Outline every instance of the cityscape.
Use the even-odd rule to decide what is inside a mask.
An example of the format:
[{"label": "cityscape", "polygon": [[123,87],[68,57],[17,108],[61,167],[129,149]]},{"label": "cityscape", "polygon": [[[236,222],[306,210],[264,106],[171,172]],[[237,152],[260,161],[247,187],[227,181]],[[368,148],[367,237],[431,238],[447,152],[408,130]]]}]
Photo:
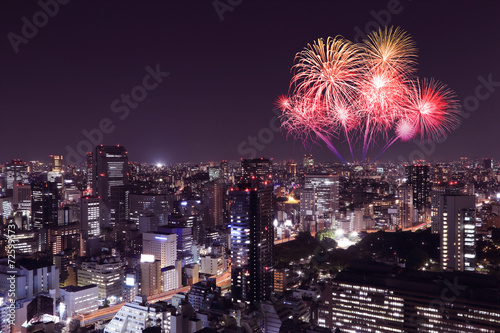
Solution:
[{"label": "cityscape", "polygon": [[0,55],[3,144],[0,150],[0,333],[289,333],[500,332],[500,168],[498,114],[500,79],[497,46],[492,46],[499,2],[382,0],[373,1],[259,0],[211,0],[195,2],[145,0],[90,2],[64,0],[4,1],[0,3]]}]

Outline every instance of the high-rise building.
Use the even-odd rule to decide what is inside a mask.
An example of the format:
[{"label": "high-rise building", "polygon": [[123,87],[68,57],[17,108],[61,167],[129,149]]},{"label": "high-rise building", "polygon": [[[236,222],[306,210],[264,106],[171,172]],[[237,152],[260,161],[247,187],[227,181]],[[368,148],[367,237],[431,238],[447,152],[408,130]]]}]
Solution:
[{"label": "high-rise building", "polygon": [[85,239],[98,238],[100,237],[100,223],[99,225],[100,217],[100,200],[98,197],[84,196],[80,198],[81,206],[81,220],[80,218],[82,234]]},{"label": "high-rise building", "polygon": [[128,174],[128,157],[126,149],[122,146],[105,146],[101,145],[96,147],[95,151],[88,155],[87,160],[88,169],[92,169],[88,173],[88,182],[92,187],[92,194],[101,198],[102,203],[101,226],[107,226],[111,224],[111,208],[110,203],[111,201],[112,187],[129,185]]},{"label": "high-rise building", "polygon": [[50,182],[31,182],[31,191],[32,195],[31,199],[32,215],[33,226],[38,229],[44,227],[58,224],[58,212],[59,192],[56,183]]},{"label": "high-rise building", "polygon": [[398,227],[402,229],[411,227],[415,219],[415,213],[413,203],[413,192],[411,187],[407,185],[403,185],[398,188],[398,198],[399,202],[398,219]]},{"label": "high-rise building", "polygon": [[313,171],[314,169],[314,160],[312,154],[305,154],[303,158],[303,165],[304,171],[305,173],[309,173]]},{"label": "high-rise building", "polygon": [[51,167],[53,172],[62,172],[63,162],[63,156],[61,155],[50,155],[51,159]]},{"label": "high-rise building", "polygon": [[106,301],[113,304],[121,300],[124,278],[123,262],[119,258],[113,257],[108,257],[106,258],[92,259],[82,262],[81,267],[78,271],[78,286],[86,286],[90,284],[94,284],[98,286],[98,293],[100,305],[104,304]]},{"label": "high-rise building", "polygon": [[445,193],[446,187],[444,184],[437,184],[432,187],[430,192],[431,204],[431,229],[432,233],[439,233],[439,222],[440,218],[439,211],[441,196]]},{"label": "high-rise building", "polygon": [[481,274],[466,274],[459,272],[447,273],[439,272],[397,272],[389,267],[369,267],[365,268],[351,266],[338,274],[335,279],[326,285],[319,302],[317,320],[319,325],[344,332],[461,332],[468,333],[500,331],[500,308],[497,298],[499,292],[497,281],[494,277]]},{"label": "high-rise building", "polygon": [[274,228],[272,222],[274,218],[273,203],[273,186],[261,184],[256,188],[251,188],[244,184],[240,184],[237,188],[233,189],[230,193],[232,267],[231,272],[231,293],[234,301],[247,303],[267,299],[271,294],[273,286],[273,260]]},{"label": "high-rise building", "polygon": [[431,185],[429,177],[429,165],[415,164],[406,167],[406,174],[407,184],[411,186],[413,190],[413,204],[416,209],[420,212],[424,212],[426,208],[429,208],[430,204],[429,199],[430,187]]},{"label": "high-rise building", "polygon": [[177,234],[157,233],[143,233],[143,254],[154,255],[155,260],[160,260],[161,264],[161,268],[172,266],[174,266],[177,259]]},{"label": "high-rise building", "polygon": [[272,179],[272,171],[273,173],[272,164],[272,160],[265,158],[256,158],[252,159],[242,159],[241,164],[242,182],[260,181],[258,182],[268,181]]},{"label": "high-rise building", "polygon": [[493,167],[493,159],[491,158],[484,158],[483,161],[483,168],[486,169],[492,169]]},{"label": "high-rise building", "polygon": [[223,182],[227,182],[229,178],[228,161],[226,160],[222,160],[220,164],[220,169],[221,173],[220,175],[223,181]]},{"label": "high-rise building", "polygon": [[475,225],[476,221],[475,214],[475,196],[469,195],[459,195],[445,194],[440,197],[439,217],[440,249],[440,261],[441,269],[445,271],[449,270],[460,271],[475,271]]},{"label": "high-rise building", "polygon": [[223,184],[221,180],[216,180],[209,183],[205,186],[204,198],[205,208],[205,220],[206,222],[205,227],[212,228],[222,225],[223,219]]},{"label": "high-rise building", "polygon": [[146,296],[136,296],[134,301],[126,304],[119,310],[104,330],[105,333],[128,332],[132,333],[151,332],[179,333],[186,332],[193,332],[198,330],[189,330],[189,321],[184,319],[182,314],[178,313],[176,307],[164,302],[159,302],[151,304],[146,303]]},{"label": "high-rise building", "polygon": [[89,285],[80,287],[76,286],[69,286],[60,288],[60,293],[61,301],[65,306],[66,312],[68,317],[78,314],[86,313],[90,313],[98,310],[98,289],[97,285]]},{"label": "high-rise building", "polygon": [[[303,191],[301,194],[301,204],[300,209],[301,219],[304,226],[310,225],[306,229],[310,231],[319,231],[319,225],[326,225],[332,227],[333,220],[339,208],[339,179],[338,175],[324,174],[305,174],[305,183]],[[302,198],[304,198],[304,203],[302,203]]]},{"label": "high-rise building", "polygon": [[25,211],[31,214],[31,184],[24,184],[17,181],[13,189],[13,208],[16,210],[20,210]]},{"label": "high-rise building", "polygon": [[137,190],[135,186],[129,185],[124,185],[120,186],[111,186],[110,196],[108,202],[110,225],[115,226],[128,220],[130,216],[130,198],[131,194]]},{"label": "high-rise building", "polygon": [[176,235],[177,260],[180,260],[182,263],[182,267],[187,265],[193,263],[193,227],[182,226],[168,225],[159,228],[160,231],[166,234],[172,234]]},{"label": "high-rise building", "polygon": [[162,292],[161,266],[161,260],[151,260],[143,259],[148,256],[143,255],[141,259],[140,267],[141,271],[141,294],[146,296],[150,296],[158,294]]},{"label": "high-rise building", "polygon": [[140,217],[147,216],[155,216],[158,225],[166,225],[168,215],[171,208],[170,199],[168,195],[164,194],[142,194],[130,193],[128,200],[130,208],[129,211],[129,219],[137,224],[141,228],[139,224],[140,220]]},{"label": "high-rise building", "polygon": [[6,175],[7,183],[7,190],[12,190],[16,182],[28,183],[29,171],[29,165],[25,162],[19,159],[15,159],[10,162],[7,162],[4,167]]}]

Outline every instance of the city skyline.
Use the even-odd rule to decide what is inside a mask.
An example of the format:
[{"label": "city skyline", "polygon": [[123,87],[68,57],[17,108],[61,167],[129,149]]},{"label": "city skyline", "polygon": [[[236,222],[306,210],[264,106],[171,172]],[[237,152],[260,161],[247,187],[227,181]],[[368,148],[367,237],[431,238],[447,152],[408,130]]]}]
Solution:
[{"label": "city skyline", "polygon": [[[68,147],[76,151],[83,140],[89,140],[82,131],[86,130],[95,142],[79,148],[92,148],[96,143],[125,145],[134,154],[132,160],[168,163],[247,158],[253,155],[274,157],[276,161],[291,158],[297,159],[305,153],[313,153],[318,161],[336,161],[326,147],[309,145],[305,147],[278,131],[276,115],[272,110],[277,96],[287,92],[294,55],[317,38],[340,35],[355,40],[361,36],[360,31],[372,30],[384,25],[400,26],[413,36],[419,50],[419,76],[432,77],[444,82],[455,91],[460,102],[472,111],[463,114],[459,128],[451,132],[445,142],[418,148],[418,142],[397,143],[382,156],[382,160],[398,160],[401,155],[408,161],[412,151],[419,149],[430,160],[453,160],[463,156],[500,158],[485,142],[494,142],[500,135],[495,129],[495,107],[498,103],[499,69],[494,50],[489,49],[489,34],[499,30],[493,16],[500,4],[483,2],[481,10],[476,11],[473,1],[454,2],[451,8],[447,2],[361,1],[353,3],[299,2],[236,2],[225,11],[210,1],[194,4],[158,2],[125,3],[116,10],[114,2],[99,5],[61,1],[46,22],[41,22],[31,35],[22,27],[43,9],[38,3],[5,1],[0,4],[2,16],[1,69],[0,94],[5,112],[4,124],[11,124],[23,119],[20,126],[4,126],[4,136],[12,138],[20,128],[26,132],[0,151],[0,162],[18,158],[25,160],[45,160],[50,153],[68,156]],[[147,95],[138,102],[121,100],[121,94],[130,94],[134,90],[138,94],[145,91]]]}]

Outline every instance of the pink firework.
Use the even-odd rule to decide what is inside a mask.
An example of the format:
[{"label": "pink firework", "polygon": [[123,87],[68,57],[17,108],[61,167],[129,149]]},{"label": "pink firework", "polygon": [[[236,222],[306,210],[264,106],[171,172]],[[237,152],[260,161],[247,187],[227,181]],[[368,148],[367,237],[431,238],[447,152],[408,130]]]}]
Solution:
[{"label": "pink firework", "polygon": [[452,90],[448,89],[446,85],[432,79],[421,82],[417,80],[413,83],[408,96],[406,108],[408,120],[414,123],[422,141],[426,139],[431,140],[437,140],[441,139],[454,129],[458,122],[458,105]]},{"label": "pink firework", "polygon": [[407,93],[407,88],[404,78],[396,72],[390,70],[374,69],[368,69],[365,74],[359,85],[359,96],[358,107],[365,115],[367,119],[367,125],[375,131],[383,131],[390,127],[400,116],[403,110],[402,106]]},{"label": "pink firework", "polygon": [[421,140],[441,138],[453,129],[457,123],[458,116],[457,105],[453,92],[444,85],[434,81],[412,81],[416,69],[417,51],[415,42],[404,30],[391,27],[372,32],[363,43],[355,44],[339,36],[325,40],[319,39],[296,55],[296,63],[293,68],[294,74],[290,84],[290,96],[282,96],[276,101],[282,112],[282,127],[293,137],[315,142],[320,138],[343,162],[344,160],[332,143],[333,139],[348,143],[352,159],[359,156],[363,162],[371,148],[382,147],[375,159],[397,141],[408,141],[418,136]]},{"label": "pink firework", "polygon": [[404,142],[411,140],[417,133],[417,129],[415,124],[408,120],[404,119],[403,119],[398,122],[398,123],[396,127],[396,134],[399,139]]}]

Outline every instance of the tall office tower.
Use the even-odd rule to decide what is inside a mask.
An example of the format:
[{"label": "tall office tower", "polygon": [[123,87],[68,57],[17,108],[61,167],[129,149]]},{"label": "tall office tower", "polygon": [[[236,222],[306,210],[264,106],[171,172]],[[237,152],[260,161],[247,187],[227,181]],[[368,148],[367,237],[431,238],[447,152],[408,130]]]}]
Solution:
[{"label": "tall office tower", "polygon": [[86,190],[87,194],[91,195],[95,195],[96,194],[91,192],[95,189],[95,184],[94,163],[94,153],[92,152],[88,152],[87,155],[86,167],[87,177],[87,186]]},{"label": "tall office tower", "polygon": [[180,260],[182,263],[182,267],[187,265],[193,263],[194,259],[193,252],[193,227],[188,227],[167,225],[159,228],[159,232],[167,234],[172,234],[176,235],[177,260]]},{"label": "tall office tower", "polygon": [[215,228],[217,226],[222,225],[223,219],[223,184],[221,180],[216,180],[207,184],[206,183],[204,194],[203,202],[206,206],[205,207],[205,227],[211,228]]},{"label": "tall office tower", "polygon": [[468,162],[468,157],[460,157],[460,160],[462,168],[465,168],[467,166]]},{"label": "tall office tower", "polygon": [[274,218],[273,203],[273,186],[261,184],[257,187],[248,188],[246,184],[241,184],[230,192],[231,234],[232,265],[231,274],[231,292],[233,301],[249,303],[266,299],[270,297],[273,287],[273,258],[274,230],[272,222]]},{"label": "tall office tower", "polygon": [[150,296],[158,294],[162,292],[161,269],[161,260],[156,260],[147,255],[142,255],[140,264],[141,276],[141,295]]},{"label": "tall office tower", "polygon": [[100,223],[99,225],[100,217],[100,200],[98,197],[84,196],[80,198],[81,210],[81,219],[80,217],[81,224],[82,236],[86,239],[100,238]]},{"label": "tall office tower", "polygon": [[492,169],[493,167],[493,159],[491,158],[484,158],[483,161],[483,165],[484,169]]},{"label": "tall office tower", "polygon": [[254,180],[261,181],[268,181],[272,179],[272,171],[273,173],[272,164],[272,160],[264,158],[257,158],[253,159],[242,159],[241,164],[242,182],[249,182]]},{"label": "tall office tower", "polygon": [[301,203],[301,221],[312,221],[309,231],[319,231],[319,225],[328,225],[332,226],[333,220],[339,209],[339,175],[321,174],[306,174],[304,188],[302,196],[306,200],[304,204]]},{"label": "tall office tower", "polygon": [[413,199],[414,207],[420,212],[424,212],[426,208],[428,208],[430,203],[429,202],[430,183],[429,176],[429,165],[414,164],[416,165],[406,166],[406,172],[407,184],[411,186],[413,190]]},{"label": "tall office tower", "polygon": [[14,185],[18,182],[24,183],[28,183],[29,171],[29,165],[25,162],[19,159],[15,159],[11,162],[7,162],[4,167],[6,175],[7,185],[7,190],[13,190]]},{"label": "tall office tower", "polygon": [[398,198],[399,202],[398,219],[398,228],[404,229],[412,226],[415,221],[415,212],[413,204],[413,192],[411,187],[407,185],[403,185],[398,188]]},{"label": "tall office tower", "polygon": [[91,180],[93,196],[94,195],[102,198],[103,214],[101,214],[101,222],[102,226],[107,226],[111,224],[111,209],[110,205],[111,195],[111,188],[115,186],[123,186],[129,184],[128,177],[128,157],[126,149],[122,146],[101,146],[96,147],[95,151],[92,155],[92,175],[93,179]]},{"label": "tall office tower", "polygon": [[142,194],[130,193],[128,200],[130,208],[129,211],[129,219],[139,225],[140,219],[142,217],[148,217],[153,216],[158,225],[163,225],[167,223],[168,215],[171,209],[170,196],[165,194]]},{"label": "tall office tower", "polygon": [[62,172],[63,160],[63,156],[61,155],[50,155],[51,159],[51,171],[56,172]]},{"label": "tall office tower", "polygon": [[101,305],[106,301],[107,301],[113,304],[121,300],[124,281],[124,274],[123,263],[119,258],[109,257],[103,258],[103,257],[96,260],[93,258],[88,261],[82,262],[81,267],[78,271],[78,286],[82,287],[90,284],[94,284],[98,286],[98,291],[99,301]]},{"label": "tall office tower", "polygon": [[295,181],[296,181],[297,177],[297,164],[291,161],[289,161],[288,163],[287,161],[286,168],[287,176],[288,180]]},{"label": "tall office tower", "polygon": [[48,226],[56,226],[58,223],[58,210],[59,192],[57,188],[57,184],[52,182],[33,182],[31,185],[31,190],[32,196],[31,201],[33,226],[37,229]]},{"label": "tall office tower", "polygon": [[303,168],[305,173],[309,173],[313,171],[314,169],[314,160],[312,154],[305,154],[303,158]]},{"label": "tall office tower", "polygon": [[123,185],[121,186],[112,186],[110,192],[110,196],[108,202],[110,225],[115,226],[129,219],[130,215],[130,195],[138,190],[136,187],[131,185]]},{"label": "tall office tower", "polygon": [[220,174],[223,181],[223,182],[227,182],[229,179],[228,161],[226,160],[222,160],[220,164],[220,168],[221,174]]},{"label": "tall office tower", "polygon": [[143,233],[143,254],[150,255],[154,255],[154,260],[160,260],[161,264],[161,268],[172,266],[174,266],[177,259],[177,234],[153,233]]},{"label": "tall office tower", "polygon": [[13,194],[13,208],[16,210],[20,210],[25,211],[31,214],[31,184],[25,184],[18,182],[14,185]]},{"label": "tall office tower", "polygon": [[439,217],[440,249],[440,261],[441,269],[445,271],[449,270],[460,271],[475,271],[475,196],[469,195],[445,194],[440,197]]},{"label": "tall office tower", "polygon": [[439,184],[432,186],[430,193],[431,201],[431,233],[439,233],[439,222],[440,218],[439,211],[441,197],[445,192],[446,186],[443,184]]}]

